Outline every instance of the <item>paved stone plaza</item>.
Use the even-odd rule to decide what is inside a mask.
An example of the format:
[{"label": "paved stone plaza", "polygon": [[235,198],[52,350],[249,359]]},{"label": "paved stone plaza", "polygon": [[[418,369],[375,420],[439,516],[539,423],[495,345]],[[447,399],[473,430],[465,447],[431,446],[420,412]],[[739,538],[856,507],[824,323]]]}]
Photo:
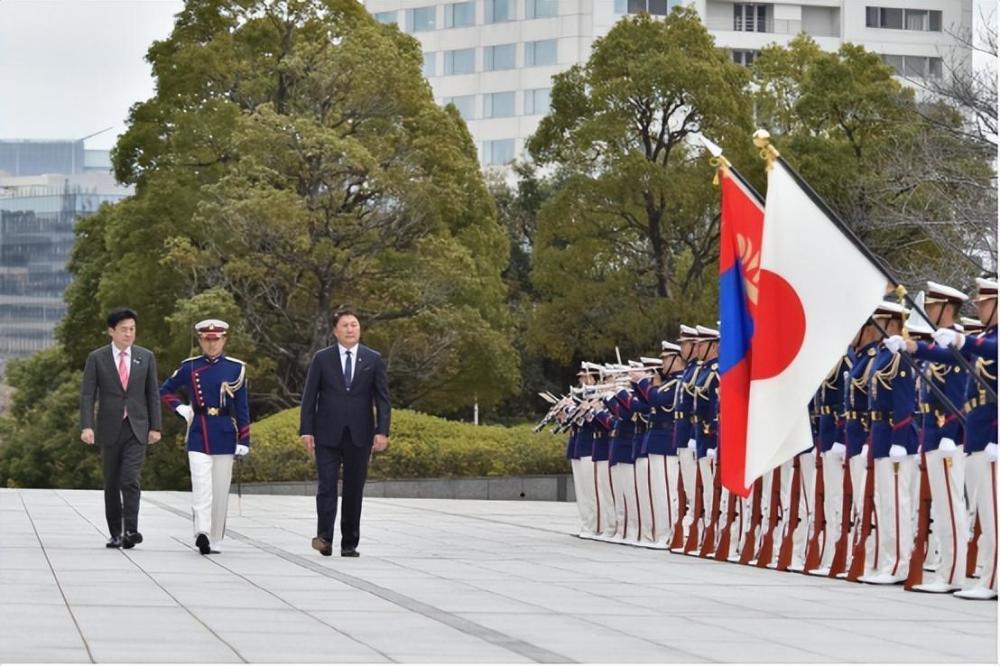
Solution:
[{"label": "paved stone plaza", "polygon": [[0,662],[771,662],[996,662],[997,603],[967,601],[763,570],[652,551],[580,540],[566,535],[575,525],[575,505],[555,502],[515,502],[373,498],[366,500],[360,559],[322,558],[308,547],[314,528],[312,497],[245,496],[231,501],[229,531],[222,554],[202,558],[192,547],[187,493],[145,492],[139,522],[146,542],[129,551],[106,549],[102,497],[97,491],[0,490]]}]

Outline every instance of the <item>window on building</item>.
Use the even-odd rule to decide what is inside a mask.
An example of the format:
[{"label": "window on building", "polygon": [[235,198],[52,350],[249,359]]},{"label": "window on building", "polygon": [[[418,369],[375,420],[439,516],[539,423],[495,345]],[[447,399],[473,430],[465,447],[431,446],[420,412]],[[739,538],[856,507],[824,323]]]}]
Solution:
[{"label": "window on building", "polygon": [[502,139],[498,140],[486,141],[482,143],[482,153],[481,158],[484,165],[491,166],[507,164],[514,161],[514,139]]},{"label": "window on building", "polygon": [[475,25],[475,1],[462,2],[445,5],[445,28],[463,27]]},{"label": "window on building", "polygon": [[475,48],[463,49],[445,51],[444,56],[444,74],[449,75],[466,74],[475,72]]},{"label": "window on building", "polygon": [[407,32],[414,33],[434,30],[436,26],[435,22],[436,6],[431,6],[427,7],[422,7],[406,10],[406,24]]},{"label": "window on building", "polygon": [[735,49],[731,51],[734,63],[745,66],[750,66],[759,53],[760,52],[756,50]]},{"label": "window on building", "polygon": [[397,14],[399,13],[396,11],[386,11],[384,12],[378,12],[373,15],[376,20],[381,23],[386,24],[394,24],[398,23]]},{"label": "window on building", "polygon": [[893,68],[896,75],[908,78],[940,78],[943,73],[943,61],[940,57],[882,54],[881,59]]},{"label": "window on building", "polygon": [[515,91],[502,92],[492,93],[484,95],[484,99],[483,118],[492,118],[511,117],[515,115]]},{"label": "window on building", "polygon": [[524,115],[543,115],[548,114],[550,108],[551,88],[540,88],[536,89],[524,90]]},{"label": "window on building", "polygon": [[453,104],[459,112],[463,119],[467,121],[475,119],[475,111],[476,95],[465,95],[461,96],[447,97],[443,99],[443,104]]},{"label": "window on building", "polygon": [[515,0],[485,0],[484,5],[485,16],[484,23],[495,23],[515,20],[516,16]]},{"label": "window on building", "polygon": [[437,58],[435,52],[423,52],[423,60],[422,73],[425,78],[435,77],[437,74],[436,62]]},{"label": "window on building", "polygon": [[493,71],[511,69],[515,68],[516,64],[516,44],[504,44],[502,45],[489,46],[484,48],[484,71]]},{"label": "window on building", "polygon": [[734,31],[759,32],[770,32],[768,23],[769,15],[769,5],[754,3],[736,3],[734,6]]},{"label": "window on building", "polygon": [[558,0],[526,0],[526,19],[554,17],[558,15]]},{"label": "window on building", "polygon": [[627,10],[627,0],[614,0],[614,14],[625,14]]},{"label": "window on building", "polygon": [[557,64],[558,40],[555,39],[525,42],[525,56],[524,67],[552,65]]},{"label": "window on building", "polygon": [[866,28],[899,29],[914,31],[925,31],[940,32],[942,28],[942,12],[938,10],[889,8],[867,6],[866,11]]}]

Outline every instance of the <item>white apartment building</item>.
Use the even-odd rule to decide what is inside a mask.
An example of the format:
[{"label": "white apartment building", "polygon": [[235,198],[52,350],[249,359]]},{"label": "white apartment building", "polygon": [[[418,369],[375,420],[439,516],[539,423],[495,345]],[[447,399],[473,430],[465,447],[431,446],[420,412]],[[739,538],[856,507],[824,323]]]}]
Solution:
[{"label": "white apartment building", "polygon": [[424,71],[439,104],[453,103],[462,114],[477,145],[483,166],[500,166],[522,156],[527,138],[535,131],[541,118],[548,112],[552,76],[588,59],[592,43],[625,15],[644,11],[658,17],[666,14],[677,4],[688,4],[695,8],[720,47],[729,49],[735,62],[749,65],[760,48],[772,43],[786,43],[802,31],[812,36],[823,49],[832,50],[849,41],[878,53],[906,79],[941,76],[949,63],[971,67],[971,53],[959,47],[950,33],[972,30],[973,0],[800,0],[796,2],[738,2],[716,0],[367,0],[363,3],[378,21],[395,24],[419,40],[424,52]]}]

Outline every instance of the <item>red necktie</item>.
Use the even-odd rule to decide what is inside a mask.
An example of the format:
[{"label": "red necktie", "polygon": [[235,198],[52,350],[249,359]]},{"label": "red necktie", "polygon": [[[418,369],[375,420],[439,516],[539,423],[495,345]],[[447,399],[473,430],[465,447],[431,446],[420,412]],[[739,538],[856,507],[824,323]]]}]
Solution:
[{"label": "red necktie", "polygon": [[[121,383],[123,389],[127,390],[129,377],[128,368],[126,360],[126,352],[122,351],[119,354],[118,372]],[[127,406],[124,411],[123,419],[127,417]]]}]

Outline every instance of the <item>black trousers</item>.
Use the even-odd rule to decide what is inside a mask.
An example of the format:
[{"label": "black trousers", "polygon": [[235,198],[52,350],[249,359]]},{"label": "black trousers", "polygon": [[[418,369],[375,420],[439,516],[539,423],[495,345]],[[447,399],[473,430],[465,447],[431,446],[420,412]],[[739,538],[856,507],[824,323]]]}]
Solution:
[{"label": "black trousers", "polygon": [[332,542],[337,509],[338,479],[341,465],[343,465],[343,483],[341,507],[341,549],[357,548],[360,536],[360,523],[364,485],[366,481],[371,450],[371,446],[355,446],[349,431],[345,430],[337,447],[315,446],[318,483],[318,488],[316,500],[318,521],[316,535]]},{"label": "black trousers", "polygon": [[140,499],[140,476],[146,453],[146,446],[135,437],[128,419],[123,419],[120,432],[114,443],[101,446],[106,518],[110,534],[115,537],[121,535],[123,527],[126,532],[138,532],[138,515]]}]

